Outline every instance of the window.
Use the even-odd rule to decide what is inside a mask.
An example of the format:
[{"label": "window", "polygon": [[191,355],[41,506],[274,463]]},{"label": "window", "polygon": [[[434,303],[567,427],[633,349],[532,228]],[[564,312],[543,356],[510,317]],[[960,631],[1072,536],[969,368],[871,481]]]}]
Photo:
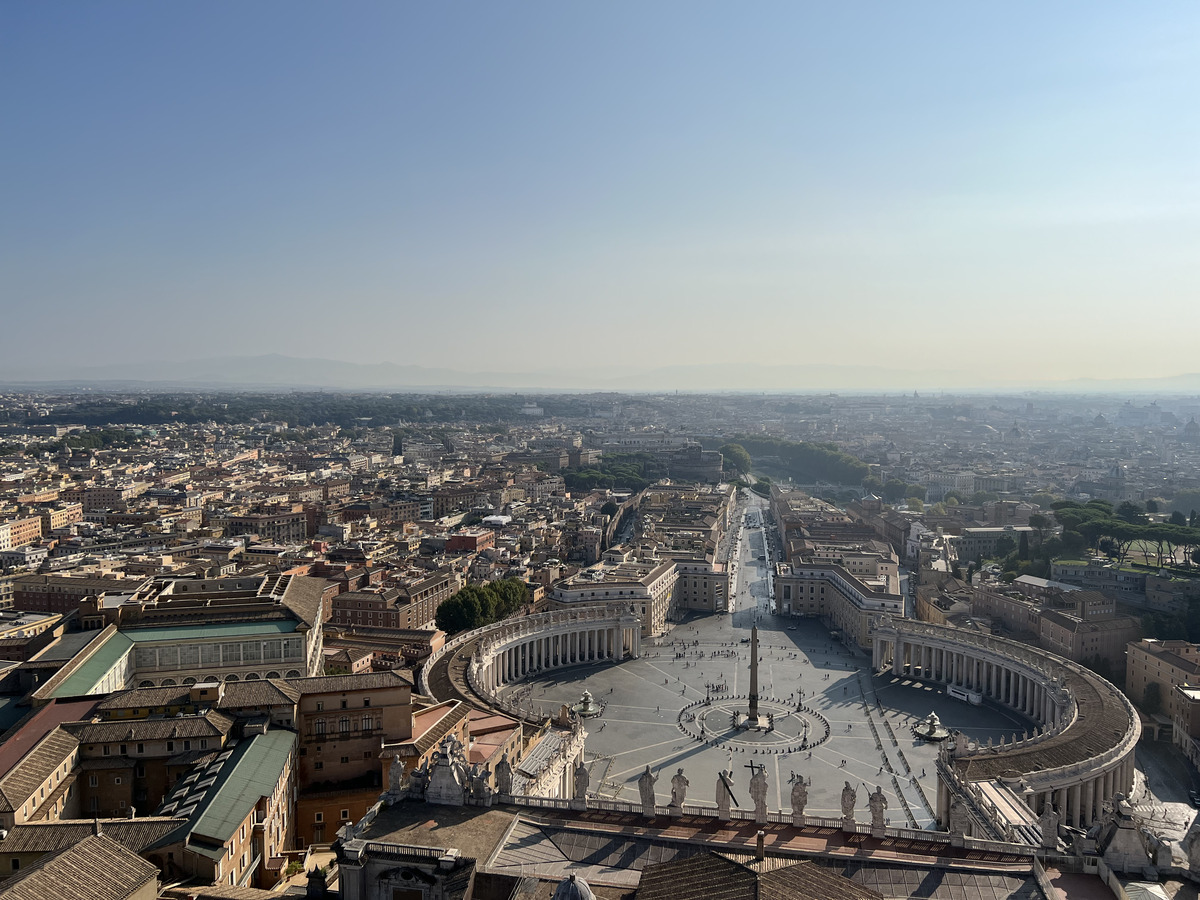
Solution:
[{"label": "window", "polygon": [[371,701],[369,697],[363,699],[363,708],[370,707],[371,703]]},{"label": "window", "polygon": [[94,775],[90,775],[88,781],[90,787],[98,787],[98,776]]},{"label": "window", "polygon": [[20,860],[17,858],[13,858],[11,861],[11,869],[14,873],[20,869]]},{"label": "window", "polygon": [[323,711],[323,701],[317,701],[316,706],[316,711]]},{"label": "window", "polygon": [[199,746],[201,750],[207,749],[208,743],[207,739],[200,739]]},{"label": "window", "polygon": [[373,721],[372,717],[368,715],[363,715],[361,722],[361,727],[363,731],[370,731],[373,727]]},{"label": "window", "polygon": [[314,769],[319,770],[323,769],[323,761],[316,761],[314,764]]},{"label": "window", "polygon": [[137,753],[142,754],[145,752],[143,743],[137,743]]},{"label": "window", "polygon": [[98,810],[99,806],[99,799],[96,797],[92,797],[90,801],[90,805],[93,812]]},{"label": "window", "polygon": [[340,816],[341,820],[346,821],[350,818],[348,809],[342,809],[340,812]]},{"label": "window", "polygon": [[341,702],[341,708],[344,709],[348,708],[348,702],[346,699],[342,699]]},{"label": "window", "polygon": [[350,732],[350,721],[348,717],[341,717],[339,721],[339,731],[344,734]]},{"label": "window", "polygon": [[166,745],[166,749],[168,753],[174,753],[174,741],[168,741]]},{"label": "window", "polygon": [[315,734],[322,735],[326,733],[326,723],[324,719],[317,719],[314,724]]},{"label": "window", "polygon": [[191,747],[191,743],[190,740],[185,740],[183,743],[185,751],[190,751]]},{"label": "window", "polygon": [[121,785],[122,783],[122,777],[120,776],[114,776],[114,781],[112,782],[116,785]]},{"label": "window", "polygon": [[323,812],[316,812],[314,820],[317,823],[323,823]]},{"label": "window", "polygon": [[106,756],[110,755],[110,748],[108,744],[104,745],[103,744],[102,753],[105,757]]},{"label": "window", "polygon": [[340,760],[341,764],[348,764],[349,760],[349,756],[343,756]]},{"label": "window", "polygon": [[127,744],[120,744],[120,755],[127,755]]}]

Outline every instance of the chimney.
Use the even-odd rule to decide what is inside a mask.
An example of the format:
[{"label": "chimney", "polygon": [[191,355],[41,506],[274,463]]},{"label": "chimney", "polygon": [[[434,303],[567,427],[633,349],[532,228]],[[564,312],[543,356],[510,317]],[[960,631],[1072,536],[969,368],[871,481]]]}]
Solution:
[{"label": "chimney", "polygon": [[765,830],[758,830],[756,837],[756,859],[762,862],[765,858]]}]

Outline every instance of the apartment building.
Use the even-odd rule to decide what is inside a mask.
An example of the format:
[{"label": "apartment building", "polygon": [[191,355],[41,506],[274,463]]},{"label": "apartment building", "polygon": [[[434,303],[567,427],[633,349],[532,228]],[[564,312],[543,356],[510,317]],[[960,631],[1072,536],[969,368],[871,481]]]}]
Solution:
[{"label": "apartment building", "polygon": [[866,649],[871,647],[875,618],[881,614],[903,616],[904,599],[902,595],[875,589],[857,578],[838,563],[814,561],[777,565],[775,575],[775,611],[776,615],[811,616],[819,618],[832,630],[839,632],[847,643]]}]

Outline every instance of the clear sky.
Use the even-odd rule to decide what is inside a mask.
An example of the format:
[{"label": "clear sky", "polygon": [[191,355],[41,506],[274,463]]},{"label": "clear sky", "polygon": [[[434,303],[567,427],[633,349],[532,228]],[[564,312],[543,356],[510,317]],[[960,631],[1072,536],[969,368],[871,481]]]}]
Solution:
[{"label": "clear sky", "polygon": [[217,2],[15,3],[0,4],[0,351],[7,362],[46,362],[45,342],[84,363],[267,353],[503,371],[604,364],[619,368],[716,362],[863,363],[899,368],[1019,367],[1028,377],[1148,376],[1200,370],[1200,3],[757,2]]}]

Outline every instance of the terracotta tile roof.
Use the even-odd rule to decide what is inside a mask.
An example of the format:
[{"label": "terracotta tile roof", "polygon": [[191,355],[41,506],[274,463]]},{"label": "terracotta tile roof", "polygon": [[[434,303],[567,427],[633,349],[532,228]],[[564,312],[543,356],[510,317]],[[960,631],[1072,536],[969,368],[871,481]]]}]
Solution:
[{"label": "terracotta tile roof", "polygon": [[62,727],[76,736],[81,744],[96,744],[130,742],[139,742],[225,736],[232,730],[234,723],[233,718],[214,710],[210,710],[200,715],[67,723]]},{"label": "terracotta tile roof", "polygon": [[348,674],[288,679],[287,684],[303,694],[324,693],[342,693],[363,690],[378,690],[412,685],[412,679],[409,674],[401,670],[394,669],[375,673]]},{"label": "terracotta tile roof", "polygon": [[47,735],[7,773],[0,780],[0,811],[12,811],[20,807],[48,777],[68,759],[78,746],[76,737],[57,727]]},{"label": "terracotta tile roof", "polygon": [[105,835],[136,853],[156,843],[187,823],[187,820],[170,817],[144,817],[131,819],[64,820],[42,823],[15,825],[0,845],[0,853],[54,853],[75,846],[94,833],[95,825],[99,825]]},{"label": "terracotta tile roof", "polygon": [[0,884],[0,900],[46,900],[49,896],[59,900],[124,900],[151,881],[157,884],[158,869],[115,840],[103,834],[89,836],[71,848],[43,859]]}]

